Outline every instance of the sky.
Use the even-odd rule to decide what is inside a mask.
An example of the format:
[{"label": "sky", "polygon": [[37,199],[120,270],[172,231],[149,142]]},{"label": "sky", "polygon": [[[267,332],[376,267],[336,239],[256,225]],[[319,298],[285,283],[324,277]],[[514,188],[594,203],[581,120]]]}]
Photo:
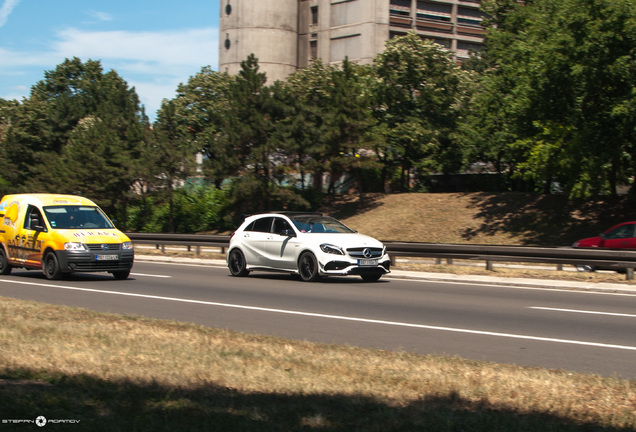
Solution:
[{"label": "sky", "polygon": [[67,58],[77,57],[84,62],[90,59],[100,61],[105,72],[113,70],[131,86],[135,88],[148,116],[153,120],[162,100],[174,98],[178,84],[186,82],[206,65],[218,71],[218,38],[219,0],[46,0],[0,0],[0,99],[20,99],[29,96],[31,87],[43,79],[45,71],[52,71]]}]

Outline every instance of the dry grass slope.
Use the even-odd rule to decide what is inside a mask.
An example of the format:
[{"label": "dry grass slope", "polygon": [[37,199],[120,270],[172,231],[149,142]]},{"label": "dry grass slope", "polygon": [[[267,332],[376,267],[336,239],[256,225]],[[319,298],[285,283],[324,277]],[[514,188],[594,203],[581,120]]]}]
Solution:
[{"label": "dry grass slope", "polygon": [[632,208],[626,199],[586,201],[572,201],[563,196],[507,192],[509,193],[492,193],[394,194],[390,195],[368,194],[362,202],[356,197],[341,197],[323,208],[323,212],[339,218],[353,228],[383,240],[470,244],[494,244],[548,246],[568,246],[579,238],[592,236],[618,222],[636,219],[636,208]]}]

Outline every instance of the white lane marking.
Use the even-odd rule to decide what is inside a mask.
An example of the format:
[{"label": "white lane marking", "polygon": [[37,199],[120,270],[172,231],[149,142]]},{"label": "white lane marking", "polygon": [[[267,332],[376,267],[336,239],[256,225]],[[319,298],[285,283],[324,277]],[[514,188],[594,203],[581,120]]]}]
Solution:
[{"label": "white lane marking", "polygon": [[528,307],[531,309],[553,311],[574,313],[589,314],[602,315],[622,317],[636,318],[636,314],[614,313],[609,312],[593,311],[584,310],[566,309],[560,308],[538,307]]},{"label": "white lane marking", "polygon": [[565,288],[552,288],[540,287],[522,286],[508,285],[501,283],[492,283],[480,281],[461,281],[429,279],[420,279],[404,278],[389,276],[388,279],[398,281],[409,282],[432,283],[479,286],[517,290],[524,290],[550,292],[559,292],[575,294],[605,295],[618,296],[636,297],[636,294],[628,292],[627,293],[612,291],[595,291],[591,289]]},{"label": "white lane marking", "polygon": [[583,341],[515,334],[437,326],[389,321],[354,317],[323,314],[289,310],[258,307],[179,298],[111,291],[105,291],[93,289],[29,282],[0,279],[1,282],[45,287],[102,294],[117,295],[142,298],[221,307],[300,316],[337,320],[413,328],[490,336],[517,339],[587,346],[605,348],[636,351],[636,346],[632,346]]},{"label": "white lane marking", "polygon": [[138,276],[148,277],[165,278],[170,278],[173,276],[165,275],[148,274],[138,273],[131,273],[131,275]]}]

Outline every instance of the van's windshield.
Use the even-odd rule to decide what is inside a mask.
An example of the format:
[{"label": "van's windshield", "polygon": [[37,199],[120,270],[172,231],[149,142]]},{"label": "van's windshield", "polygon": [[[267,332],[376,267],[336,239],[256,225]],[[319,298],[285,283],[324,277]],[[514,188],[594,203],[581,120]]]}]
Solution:
[{"label": "van's windshield", "polygon": [[110,229],[114,228],[111,222],[99,208],[94,206],[62,205],[60,206],[47,206],[43,207],[45,215],[52,229]]}]

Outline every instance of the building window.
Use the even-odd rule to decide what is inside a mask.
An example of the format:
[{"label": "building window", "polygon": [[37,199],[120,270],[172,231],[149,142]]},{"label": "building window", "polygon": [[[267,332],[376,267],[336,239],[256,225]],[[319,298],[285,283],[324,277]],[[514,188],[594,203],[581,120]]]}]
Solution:
[{"label": "building window", "polygon": [[452,13],[452,5],[448,4],[443,4],[426,2],[418,1],[417,6],[417,10],[416,14],[418,19],[423,19],[450,22]]},{"label": "building window", "polygon": [[336,62],[341,61],[348,57],[351,61],[360,58],[361,48],[361,38],[360,34],[354,34],[343,37],[331,39],[330,54],[330,62]]},{"label": "building window", "polygon": [[318,6],[312,6],[311,9],[311,24],[313,25],[317,25],[318,23],[319,16],[318,13]]},{"label": "building window", "polygon": [[390,0],[390,15],[411,16],[411,0]]},{"label": "building window", "polygon": [[310,43],[310,57],[311,59],[315,59],[318,58],[318,41],[316,40],[311,40]]},{"label": "building window", "polygon": [[458,10],[457,20],[458,24],[462,25],[477,26],[481,26],[484,14],[480,11],[476,9],[472,9],[463,7],[459,7]]},{"label": "building window", "polygon": [[229,1],[228,1],[225,8],[225,12],[227,16],[231,15],[232,10],[232,6],[230,5]]}]

